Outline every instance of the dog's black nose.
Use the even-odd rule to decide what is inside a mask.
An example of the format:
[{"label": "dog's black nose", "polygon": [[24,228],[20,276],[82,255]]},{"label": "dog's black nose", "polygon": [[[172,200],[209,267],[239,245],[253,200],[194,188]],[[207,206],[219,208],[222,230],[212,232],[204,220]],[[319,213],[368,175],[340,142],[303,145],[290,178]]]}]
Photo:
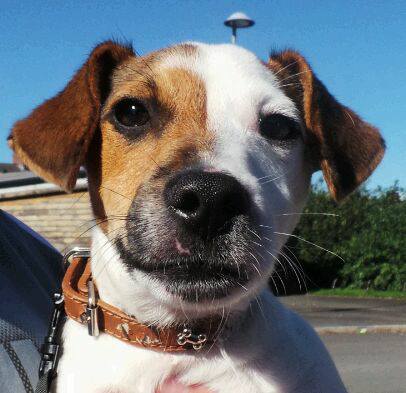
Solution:
[{"label": "dog's black nose", "polygon": [[205,238],[214,236],[217,234],[228,230],[232,222],[232,219],[239,215],[247,214],[249,210],[249,196],[247,190],[233,177],[224,173],[216,172],[208,172],[193,170],[189,170],[181,173],[169,180],[166,186],[164,194],[165,200],[167,205],[181,221],[183,225],[193,230]]}]

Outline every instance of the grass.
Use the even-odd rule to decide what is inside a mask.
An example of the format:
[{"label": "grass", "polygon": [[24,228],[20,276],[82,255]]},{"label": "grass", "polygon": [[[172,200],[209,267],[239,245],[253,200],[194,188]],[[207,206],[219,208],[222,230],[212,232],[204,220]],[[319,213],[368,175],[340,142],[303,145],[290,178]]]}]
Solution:
[{"label": "grass", "polygon": [[406,299],[406,292],[396,291],[390,291],[368,290],[359,289],[339,288],[333,289],[322,289],[311,291],[311,294],[317,296],[330,296],[343,297],[374,298],[399,298]]}]

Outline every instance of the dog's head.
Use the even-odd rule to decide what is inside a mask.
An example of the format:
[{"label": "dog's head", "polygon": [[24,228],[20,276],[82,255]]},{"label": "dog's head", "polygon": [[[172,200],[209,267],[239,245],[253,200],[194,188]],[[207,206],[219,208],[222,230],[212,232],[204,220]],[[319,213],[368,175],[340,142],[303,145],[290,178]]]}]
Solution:
[{"label": "dog's head", "polygon": [[136,57],[130,48],[107,41],[95,48],[86,62],[62,92],[36,109],[26,118],[15,125],[12,134],[14,148],[21,159],[41,176],[69,191],[74,187],[79,167],[83,164],[87,169],[92,206],[99,227],[118,254],[128,273],[149,283],[151,295],[176,308],[175,299],[205,310],[239,302],[250,296],[265,284],[280,250],[296,223],[307,196],[311,174],[321,169],[333,198],[339,202],[370,175],[383,156],[384,143],[378,131],[332,97],[302,57],[293,50],[272,54],[268,63],[263,63],[249,52],[237,46],[188,43],[161,50],[142,57]]}]

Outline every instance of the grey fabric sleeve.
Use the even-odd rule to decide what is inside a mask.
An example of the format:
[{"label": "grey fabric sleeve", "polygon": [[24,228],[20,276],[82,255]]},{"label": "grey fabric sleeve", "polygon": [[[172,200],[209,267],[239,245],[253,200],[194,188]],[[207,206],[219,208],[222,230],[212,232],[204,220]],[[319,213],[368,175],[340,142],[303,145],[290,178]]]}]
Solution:
[{"label": "grey fabric sleeve", "polygon": [[37,371],[40,359],[38,350],[43,338],[46,334],[49,320],[52,309],[52,297],[54,292],[58,290],[62,277],[62,259],[61,254],[35,232],[12,216],[5,212],[0,210],[0,391],[16,393],[32,392],[37,382]]}]

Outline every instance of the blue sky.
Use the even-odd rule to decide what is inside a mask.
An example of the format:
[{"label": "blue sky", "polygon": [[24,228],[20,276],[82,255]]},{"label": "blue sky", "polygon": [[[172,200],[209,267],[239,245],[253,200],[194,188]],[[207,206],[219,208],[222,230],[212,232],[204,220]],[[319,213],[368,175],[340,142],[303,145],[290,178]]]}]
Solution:
[{"label": "blue sky", "polygon": [[62,89],[96,43],[109,38],[132,41],[135,49],[141,54],[181,41],[192,40],[214,43],[228,42],[230,31],[221,23],[232,12],[242,10],[257,21],[255,27],[239,32],[239,44],[251,50],[265,60],[270,50],[292,47],[302,52],[307,58],[319,77],[339,100],[351,107],[367,120],[380,128],[387,142],[387,152],[383,162],[368,183],[370,187],[391,185],[397,178],[402,186],[406,185],[406,1],[327,1],[274,0],[270,1],[166,1],[162,0],[138,1],[51,1],[1,0],[0,20],[0,163],[12,160],[5,140],[14,121],[26,115],[39,103]]}]

